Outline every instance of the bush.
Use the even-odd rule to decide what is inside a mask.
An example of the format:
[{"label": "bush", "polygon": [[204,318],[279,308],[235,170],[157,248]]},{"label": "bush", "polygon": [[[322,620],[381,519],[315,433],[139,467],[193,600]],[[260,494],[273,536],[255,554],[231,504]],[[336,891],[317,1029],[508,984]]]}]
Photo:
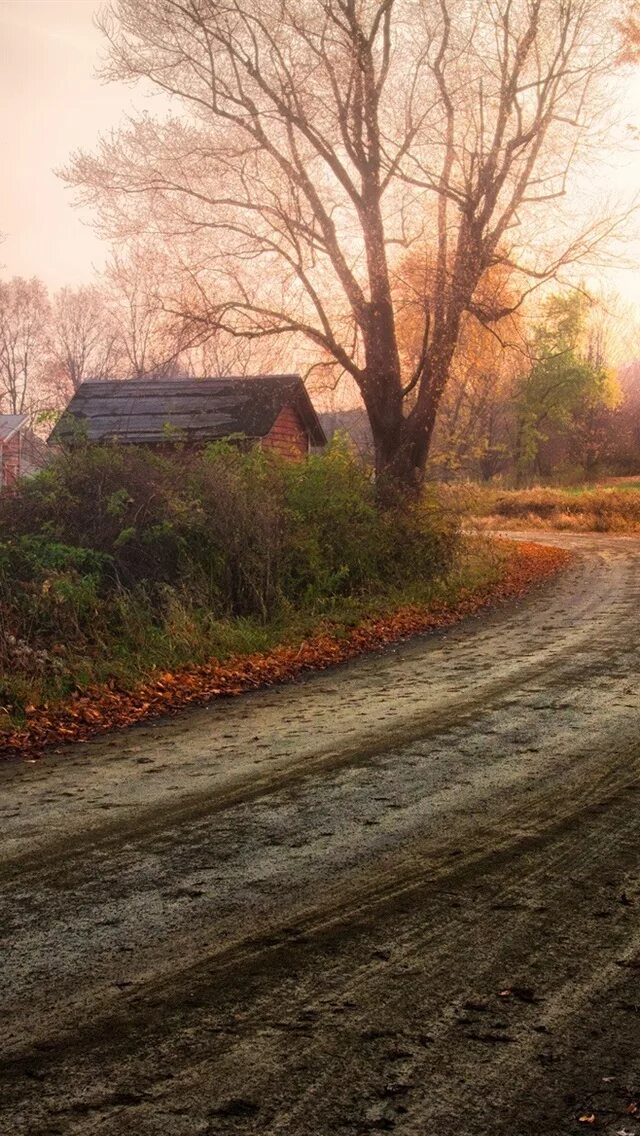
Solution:
[{"label": "bush", "polygon": [[45,472],[0,496],[0,661],[6,701],[18,675],[45,675],[56,690],[78,677],[139,668],[141,658],[150,667],[214,653],[225,620],[246,627],[248,639],[260,639],[259,626],[288,619],[293,611],[322,615],[341,598],[375,596],[417,581],[427,583],[446,573],[456,552],[459,527],[453,513],[445,513],[430,496],[404,509],[382,512],[375,505],[374,486],[366,470],[339,441],[324,454],[300,463],[288,463],[271,454],[219,444],[197,454],[184,449],[161,454],[134,447],[84,447],[57,456]]}]

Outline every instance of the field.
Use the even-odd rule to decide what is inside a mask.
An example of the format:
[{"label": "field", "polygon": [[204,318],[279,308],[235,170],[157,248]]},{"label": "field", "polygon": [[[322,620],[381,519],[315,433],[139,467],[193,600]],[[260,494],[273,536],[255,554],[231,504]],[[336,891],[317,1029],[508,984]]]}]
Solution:
[{"label": "field", "polygon": [[476,485],[448,487],[443,491],[443,498],[460,508],[465,508],[483,530],[514,530],[547,529],[552,530],[632,533],[640,531],[640,479],[630,478],[613,480],[596,486],[577,486],[562,488],[539,487],[521,490],[486,488]]}]

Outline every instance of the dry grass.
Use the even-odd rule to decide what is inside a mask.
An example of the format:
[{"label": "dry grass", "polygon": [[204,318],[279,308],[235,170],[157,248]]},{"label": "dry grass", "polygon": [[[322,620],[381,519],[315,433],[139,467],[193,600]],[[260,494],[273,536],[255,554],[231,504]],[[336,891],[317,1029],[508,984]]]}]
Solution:
[{"label": "dry grass", "polygon": [[591,490],[568,490],[545,488],[522,490],[497,490],[468,486],[447,490],[445,496],[454,496],[460,505],[466,503],[468,514],[475,517],[481,529],[553,529],[571,531],[619,532],[624,533],[640,532],[640,492],[631,488],[619,489],[602,487]]}]

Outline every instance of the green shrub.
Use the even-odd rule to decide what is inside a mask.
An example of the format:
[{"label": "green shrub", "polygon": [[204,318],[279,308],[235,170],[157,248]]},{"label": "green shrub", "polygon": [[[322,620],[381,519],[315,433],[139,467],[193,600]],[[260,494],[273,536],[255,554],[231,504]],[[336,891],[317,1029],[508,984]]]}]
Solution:
[{"label": "green shrub", "polygon": [[282,464],[288,527],[288,541],[285,589],[289,599],[312,603],[324,597],[357,590],[380,577],[380,552],[376,538],[380,533],[381,522],[376,510],[372,485],[365,469],[353,459],[345,445],[338,441],[323,456],[313,456],[305,463]]},{"label": "green shrub", "polygon": [[92,677],[140,672],[142,659],[148,667],[172,665],[213,654],[228,636],[229,620],[249,644],[265,640],[258,627],[289,622],[298,613],[322,615],[340,600],[385,594],[417,580],[425,584],[446,573],[456,552],[459,526],[454,514],[444,512],[432,497],[387,513],[377,509],[371,476],[343,444],[336,443],[325,454],[292,464],[264,451],[219,444],[197,453],[179,447],[162,454],[135,447],[83,447],[57,456],[45,472],[0,496],[0,675],[5,701],[22,703],[20,676],[36,677],[56,692]]}]

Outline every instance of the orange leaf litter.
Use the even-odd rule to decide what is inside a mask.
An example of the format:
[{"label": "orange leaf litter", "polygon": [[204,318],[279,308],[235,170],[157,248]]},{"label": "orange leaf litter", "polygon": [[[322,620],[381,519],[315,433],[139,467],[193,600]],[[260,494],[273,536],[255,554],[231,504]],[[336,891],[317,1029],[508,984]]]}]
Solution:
[{"label": "orange leaf litter", "polygon": [[128,691],[101,685],[89,688],[61,704],[33,708],[25,726],[5,734],[0,741],[0,757],[38,757],[46,747],[87,740],[98,733],[132,724],[222,696],[230,696],[291,680],[303,673],[326,668],[415,635],[452,626],[465,618],[504,601],[524,596],[532,588],[560,572],[573,557],[566,550],[530,543],[514,543],[500,579],[489,585],[463,591],[454,603],[437,602],[429,605],[404,605],[389,615],[367,618],[340,636],[331,633],[330,624],[297,646],[280,646],[264,653],[233,657],[223,662],[214,660],[156,676]]}]

